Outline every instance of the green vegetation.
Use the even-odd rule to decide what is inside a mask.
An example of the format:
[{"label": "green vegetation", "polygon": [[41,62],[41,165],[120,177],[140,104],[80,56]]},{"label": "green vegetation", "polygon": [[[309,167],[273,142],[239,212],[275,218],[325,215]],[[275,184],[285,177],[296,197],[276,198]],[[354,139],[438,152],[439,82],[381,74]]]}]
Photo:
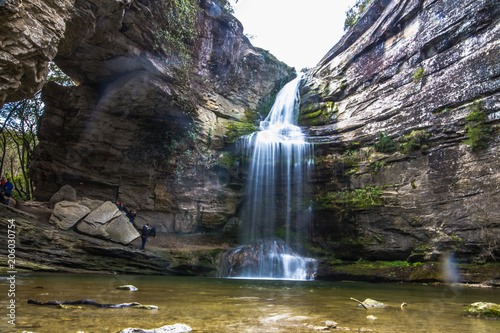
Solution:
[{"label": "green vegetation", "polygon": [[234,10],[231,5],[229,1],[230,0],[219,0],[215,1],[218,2],[223,12],[230,14],[234,14]]},{"label": "green vegetation", "polygon": [[300,110],[300,112],[298,121],[300,125],[310,126],[326,124],[329,123],[331,116],[339,112],[338,106],[333,102],[327,101],[329,102],[318,103],[314,103],[310,104],[305,108]]},{"label": "green vegetation", "polygon": [[412,77],[413,81],[413,82],[417,83],[423,80],[423,79],[425,75],[425,69],[423,67],[418,67]]},{"label": "green vegetation", "polygon": [[[33,195],[34,186],[28,172],[29,166],[31,163],[35,147],[38,143],[37,132],[37,128],[38,122],[43,112],[44,105],[41,99],[41,91],[37,91],[32,98],[5,104],[0,110],[0,122],[1,126],[0,133],[0,175],[10,178],[15,187],[13,194],[14,199],[31,200]],[[49,72],[47,80],[56,82],[61,85],[66,86],[75,85],[71,79],[65,74],[53,63],[49,63]]]},{"label": "green vegetation", "polygon": [[419,150],[425,143],[429,139],[430,135],[426,131],[422,130],[413,130],[410,134],[404,136],[400,144],[400,149],[403,154],[407,154],[413,151]]},{"label": "green vegetation", "polygon": [[329,192],[319,199],[320,203],[324,208],[343,211],[355,209],[364,209],[383,205],[384,203],[382,196],[384,187],[376,186],[367,186],[366,188],[333,192]]},{"label": "green vegetation", "polygon": [[500,304],[481,302],[476,302],[464,308],[462,312],[462,316],[491,319],[500,319]]},{"label": "green vegetation", "polygon": [[397,148],[395,143],[393,141],[389,136],[382,132],[380,132],[379,135],[379,140],[377,144],[376,143],[374,147],[376,151],[384,153],[390,153],[396,151]]},{"label": "green vegetation", "polygon": [[375,174],[379,172],[385,165],[386,163],[382,161],[378,160],[371,164],[370,163],[370,168],[373,170],[372,173]]},{"label": "green vegetation", "polygon": [[492,130],[491,126],[487,124],[488,119],[488,115],[482,110],[482,103],[479,101],[475,101],[471,107],[471,111],[466,118],[466,132],[468,139],[464,142],[471,147],[472,150],[479,150],[487,148],[492,138],[491,137]]},{"label": "green vegetation", "polygon": [[[390,153],[394,152],[399,149],[403,154],[407,154],[413,151],[418,150],[425,146],[430,136],[431,135],[424,130],[413,130],[411,133],[405,136],[401,139],[400,143],[396,144],[389,136],[382,132],[379,133],[379,141],[374,146],[375,150],[379,152],[386,153]],[[374,162],[380,165],[374,165],[370,166],[375,169],[375,173],[383,166],[382,162]]]},{"label": "green vegetation", "polygon": [[225,168],[228,169],[232,168],[239,160],[239,159],[229,152],[225,151],[227,152],[223,152],[222,155],[219,160],[216,164]]},{"label": "green vegetation", "polygon": [[253,123],[243,122],[232,122],[228,124],[226,136],[229,143],[236,141],[239,137],[250,134],[254,132],[258,129],[257,125]]},{"label": "green vegetation", "polygon": [[154,18],[153,25],[155,37],[155,50],[163,53],[168,56],[168,63],[173,65],[177,70],[181,80],[187,80],[187,74],[192,64],[191,51],[197,34],[196,27],[196,15],[199,9],[197,0],[153,0],[153,16]]},{"label": "green vegetation", "polygon": [[349,9],[346,13],[346,18],[344,24],[344,30],[346,30],[353,26],[357,23],[359,19],[365,11],[368,6],[372,1],[373,0],[358,0],[354,6]]}]

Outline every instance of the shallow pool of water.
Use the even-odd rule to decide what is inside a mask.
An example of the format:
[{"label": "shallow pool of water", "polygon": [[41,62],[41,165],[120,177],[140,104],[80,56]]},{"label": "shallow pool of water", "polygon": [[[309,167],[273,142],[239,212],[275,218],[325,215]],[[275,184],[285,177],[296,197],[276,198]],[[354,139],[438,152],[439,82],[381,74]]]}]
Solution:
[{"label": "shallow pool of water", "polygon": [[[500,289],[456,289],[446,286],[407,285],[309,281],[275,281],[147,276],[40,274],[16,275],[16,327],[7,323],[8,286],[6,278],[0,278],[2,296],[0,300],[2,312],[0,326],[0,332],[118,332],[126,327],[147,328],[156,328],[177,323],[182,323],[192,327],[194,332],[314,332],[313,326],[324,326],[323,322],[330,320],[354,331],[363,329],[378,332],[500,332],[500,321],[480,320],[462,317],[460,313],[465,306],[475,301],[500,302]],[[113,309],[84,306],[67,309],[27,304],[28,298],[43,301],[74,301],[82,299],[91,299],[100,303],[119,303],[134,302],[159,306],[158,311],[127,308]],[[388,309],[362,309],[350,297],[361,300],[372,298],[392,306]],[[124,284],[132,284],[140,290],[134,292],[115,289]],[[403,312],[398,306],[403,302],[409,303]],[[379,319],[367,319],[371,315]]]}]

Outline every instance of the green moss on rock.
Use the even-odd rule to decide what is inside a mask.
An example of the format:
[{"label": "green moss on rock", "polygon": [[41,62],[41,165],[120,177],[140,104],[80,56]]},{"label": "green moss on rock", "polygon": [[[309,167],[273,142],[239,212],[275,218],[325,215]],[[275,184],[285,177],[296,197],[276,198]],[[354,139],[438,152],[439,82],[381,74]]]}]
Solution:
[{"label": "green moss on rock", "polygon": [[471,304],[463,309],[462,316],[472,317],[476,318],[500,320],[500,305],[495,303],[480,302],[476,302]]},{"label": "green moss on rock", "polygon": [[323,102],[317,103],[309,104],[301,108],[298,121],[299,125],[304,126],[311,126],[322,125],[330,123],[332,116],[339,112],[338,106],[333,102]]}]

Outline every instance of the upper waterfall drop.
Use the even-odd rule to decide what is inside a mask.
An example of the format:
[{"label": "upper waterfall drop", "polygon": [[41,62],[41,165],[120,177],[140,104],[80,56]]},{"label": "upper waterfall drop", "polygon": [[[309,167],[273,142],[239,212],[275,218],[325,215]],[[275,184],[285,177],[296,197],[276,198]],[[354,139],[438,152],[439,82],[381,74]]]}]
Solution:
[{"label": "upper waterfall drop", "polygon": [[[313,146],[307,142],[305,136],[297,125],[300,100],[299,88],[302,76],[300,74],[297,78],[286,84],[278,94],[269,115],[260,124],[260,130],[243,138],[243,151],[249,158],[248,185],[242,211],[242,241],[250,245],[240,247],[227,257],[231,264],[230,276],[253,278],[272,278],[306,280],[315,277],[316,261],[309,258],[303,258],[292,250],[292,246],[300,244],[300,236],[309,234],[311,216],[308,180],[313,164]],[[237,266],[235,260],[239,258],[241,262]]]},{"label": "upper waterfall drop", "polygon": [[300,224],[308,229],[311,216],[306,204],[307,182],[313,163],[313,146],[307,142],[305,136],[297,125],[300,99],[299,89],[301,76],[286,84],[278,94],[275,102],[268,116],[260,124],[260,130],[244,138],[245,153],[250,159],[246,200],[243,211],[244,239],[248,242],[255,239],[276,237],[278,229],[282,235],[285,230],[286,243],[291,244],[290,233],[292,228],[295,232]]}]

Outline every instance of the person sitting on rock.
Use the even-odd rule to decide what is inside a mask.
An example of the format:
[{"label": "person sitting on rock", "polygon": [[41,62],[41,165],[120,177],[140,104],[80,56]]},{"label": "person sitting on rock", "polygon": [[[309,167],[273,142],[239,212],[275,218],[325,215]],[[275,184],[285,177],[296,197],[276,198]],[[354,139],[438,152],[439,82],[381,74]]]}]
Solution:
[{"label": "person sitting on rock", "polygon": [[132,211],[129,211],[126,215],[129,219],[130,223],[134,226],[135,226],[135,224],[134,220],[136,216],[136,211],[130,210]]},{"label": "person sitting on rock", "polygon": [[148,237],[151,235],[156,238],[156,230],[155,228],[151,228],[149,224],[147,223],[143,226],[141,234],[142,242],[141,250],[143,250],[145,249],[145,245]]}]

